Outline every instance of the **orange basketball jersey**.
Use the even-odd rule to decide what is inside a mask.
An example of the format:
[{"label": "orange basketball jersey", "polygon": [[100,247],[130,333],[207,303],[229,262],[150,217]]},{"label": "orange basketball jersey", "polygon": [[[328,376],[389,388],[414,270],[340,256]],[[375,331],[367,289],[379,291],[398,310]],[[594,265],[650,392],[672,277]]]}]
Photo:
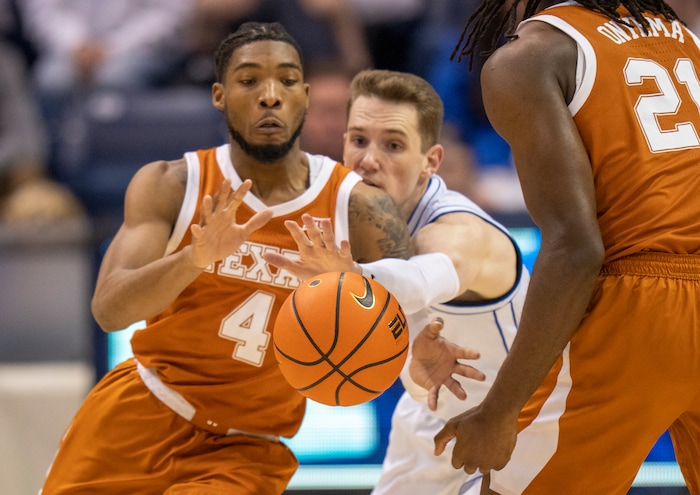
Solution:
[{"label": "orange basketball jersey", "polygon": [[[279,309],[285,299],[300,283],[296,277],[267,265],[261,256],[263,252],[275,251],[293,257],[297,246],[283,223],[287,220],[300,221],[300,215],[307,213],[318,219],[331,218],[337,239],[348,239],[347,209],[350,191],[360,178],[348,169],[326,157],[308,155],[311,185],[300,197],[273,207],[274,217],[266,226],[251,235],[238,251],[209,267],[161,314],[148,321],[145,329],[136,331],[132,339],[132,347],[145,382],[154,394],[196,425],[216,433],[229,433],[234,430],[258,434],[290,437],[298,430],[304,413],[305,403],[303,397],[287,383],[279,371],[272,345],[273,324]],[[184,201],[168,247],[168,254],[177,251],[191,243],[190,224],[199,221],[199,207],[204,194],[215,194],[225,177],[231,179],[234,190],[242,183],[231,163],[229,145],[186,154],[188,176]],[[237,213],[237,222],[244,222],[257,212],[268,207],[249,192]]]},{"label": "orange basketball jersey", "polygon": [[700,75],[696,70],[700,65],[700,51],[697,38],[677,21],[669,22],[661,16],[646,15],[651,27],[649,34],[624,9],[619,11],[627,25],[611,21],[608,17],[577,5],[572,1],[543,11],[526,22],[541,21],[549,23],[572,37],[578,43],[577,91],[569,106],[589,155],[595,182],[598,218],[606,250],[606,262],[632,253],[647,251],[688,254],[700,254],[700,119]]}]

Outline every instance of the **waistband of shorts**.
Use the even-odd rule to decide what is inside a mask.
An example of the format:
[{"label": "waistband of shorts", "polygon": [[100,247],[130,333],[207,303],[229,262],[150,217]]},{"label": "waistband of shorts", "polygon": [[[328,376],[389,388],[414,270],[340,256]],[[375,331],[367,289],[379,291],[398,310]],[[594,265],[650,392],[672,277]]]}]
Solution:
[{"label": "waistband of shorts", "polygon": [[654,252],[643,252],[623,257],[603,265],[601,272],[602,276],[617,275],[631,275],[657,277],[691,280],[700,280],[700,255],[677,254]]},{"label": "waistband of shorts", "polygon": [[273,435],[247,432],[217,424],[213,420],[203,418],[201,414],[196,411],[195,407],[180,394],[163,383],[155,369],[145,367],[137,360],[135,360],[138,372],[144,384],[154,396],[174,412],[201,429],[217,434],[229,436],[232,435],[241,435],[265,439],[274,442],[280,442],[280,437]]}]

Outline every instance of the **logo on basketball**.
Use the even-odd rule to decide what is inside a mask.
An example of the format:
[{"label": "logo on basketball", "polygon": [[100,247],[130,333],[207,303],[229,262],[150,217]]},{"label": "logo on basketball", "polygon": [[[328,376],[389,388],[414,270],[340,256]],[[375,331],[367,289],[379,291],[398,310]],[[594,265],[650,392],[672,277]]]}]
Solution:
[{"label": "logo on basketball", "polygon": [[371,286],[368,280],[364,278],[365,289],[365,293],[361,298],[355,294],[351,292],[352,297],[363,307],[366,309],[371,309],[374,305],[374,299]]}]

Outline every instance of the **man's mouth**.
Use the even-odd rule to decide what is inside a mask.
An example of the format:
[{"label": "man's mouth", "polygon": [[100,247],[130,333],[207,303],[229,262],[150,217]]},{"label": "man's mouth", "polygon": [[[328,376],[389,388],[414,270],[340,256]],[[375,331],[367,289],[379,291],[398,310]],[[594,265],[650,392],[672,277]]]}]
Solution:
[{"label": "man's mouth", "polygon": [[276,119],[272,118],[266,118],[259,122],[256,127],[259,129],[279,129],[283,127],[280,122]]}]

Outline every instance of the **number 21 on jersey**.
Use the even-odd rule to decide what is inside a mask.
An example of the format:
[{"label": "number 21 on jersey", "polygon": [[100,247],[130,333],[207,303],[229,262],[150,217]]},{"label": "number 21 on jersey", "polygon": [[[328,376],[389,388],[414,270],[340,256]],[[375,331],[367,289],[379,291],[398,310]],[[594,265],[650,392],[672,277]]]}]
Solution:
[{"label": "number 21 on jersey", "polygon": [[651,151],[653,153],[700,147],[700,138],[696,129],[692,122],[677,122],[672,129],[661,129],[657,116],[677,115],[682,102],[676,84],[684,84],[700,113],[700,84],[692,62],[688,59],[678,59],[674,67],[672,76],[667,69],[655,61],[644,59],[629,59],[624,69],[624,73],[627,84],[631,86],[640,85],[646,79],[653,78],[659,89],[659,93],[641,95],[637,101],[635,108],[637,119]]}]

